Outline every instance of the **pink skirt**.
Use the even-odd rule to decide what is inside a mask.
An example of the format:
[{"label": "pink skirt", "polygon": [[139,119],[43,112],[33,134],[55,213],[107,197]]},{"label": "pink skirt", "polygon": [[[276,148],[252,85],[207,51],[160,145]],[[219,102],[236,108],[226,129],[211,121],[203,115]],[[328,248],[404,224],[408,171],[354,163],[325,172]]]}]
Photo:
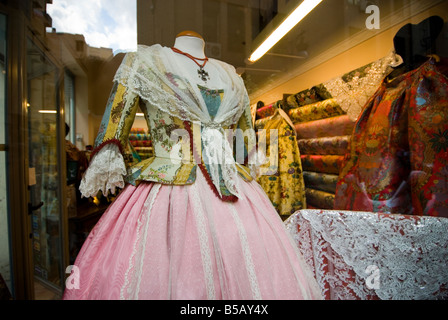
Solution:
[{"label": "pink skirt", "polygon": [[244,196],[234,203],[224,202],[218,198],[210,188],[200,170],[194,185],[174,186],[151,183],[142,183],[137,187],[128,184],[104,214],[87,238],[77,258],[64,293],[64,300],[83,299],[144,299],[149,300],[164,299],[190,300],[221,299],[229,300],[276,299],[322,299],[313,275],[308,270],[284,225],[262,188],[255,181],[248,183],[240,179],[240,189]]}]

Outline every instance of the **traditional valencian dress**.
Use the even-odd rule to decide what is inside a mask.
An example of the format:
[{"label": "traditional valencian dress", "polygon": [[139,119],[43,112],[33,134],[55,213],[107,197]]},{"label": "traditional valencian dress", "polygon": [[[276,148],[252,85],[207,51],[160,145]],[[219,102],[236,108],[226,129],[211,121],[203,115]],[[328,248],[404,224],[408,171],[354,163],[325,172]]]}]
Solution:
[{"label": "traditional valencian dress", "polygon": [[[249,157],[255,136],[252,125],[248,96],[242,80],[231,66],[211,58],[208,63],[219,72],[223,88],[210,89],[196,85],[194,80],[175,59],[175,54],[170,48],[154,45],[150,47],[140,46],[137,52],[127,54],[115,77],[114,87],[106,109],[96,142],[92,161],[81,183],[80,190],[84,196],[95,196],[99,189],[105,194],[118,188],[124,188],[89,235],[75,262],[79,283],[65,290],[64,299],[320,299],[321,295],[313,276],[308,270],[268,197],[254,179],[254,168]],[[145,116],[153,142],[154,156],[126,169],[122,154],[139,105]],[[228,138],[229,132],[241,132],[247,139],[236,136],[235,141],[247,141],[243,148],[240,143],[233,148]]]},{"label": "traditional valencian dress", "polygon": [[335,209],[376,212],[397,213],[409,215],[448,217],[448,94],[447,61],[443,58],[439,65],[432,59],[415,69],[399,76],[390,81],[386,77],[376,92],[367,103],[358,120],[354,129],[349,150],[336,189]]}]

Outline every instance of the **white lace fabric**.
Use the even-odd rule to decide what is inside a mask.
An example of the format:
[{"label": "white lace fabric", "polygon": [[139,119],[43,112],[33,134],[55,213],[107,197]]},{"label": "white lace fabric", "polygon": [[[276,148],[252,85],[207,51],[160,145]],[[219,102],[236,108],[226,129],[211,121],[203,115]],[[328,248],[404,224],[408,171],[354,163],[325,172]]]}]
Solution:
[{"label": "white lace fabric", "polygon": [[335,78],[324,83],[326,88],[341,107],[353,121],[357,120],[363,108],[367,102],[373,95],[376,91],[384,78],[388,74],[393,70],[391,67],[396,58],[396,54],[392,52],[385,57],[374,62],[365,70],[366,74],[362,76],[360,75],[356,75],[348,82],[345,81],[340,77]]},{"label": "white lace fabric", "polygon": [[328,299],[342,300],[379,298],[385,300],[402,300],[447,299],[448,295],[448,218],[422,217],[347,211],[301,210],[292,215],[285,223],[297,246],[315,275],[323,296]]},{"label": "white lace fabric", "polygon": [[80,188],[79,189],[83,197],[95,197],[100,189],[104,195],[107,196],[110,191],[113,195],[117,188],[123,188],[125,184],[124,177],[126,174],[126,168],[123,156],[120,152],[118,146],[114,144],[106,144],[103,148],[96,153],[89,165],[88,169],[85,173],[80,184]]}]

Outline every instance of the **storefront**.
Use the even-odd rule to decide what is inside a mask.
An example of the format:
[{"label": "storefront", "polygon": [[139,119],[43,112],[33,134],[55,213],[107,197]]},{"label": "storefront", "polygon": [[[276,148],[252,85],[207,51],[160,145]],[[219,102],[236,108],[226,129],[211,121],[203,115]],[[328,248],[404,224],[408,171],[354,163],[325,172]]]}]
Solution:
[{"label": "storefront", "polygon": [[64,105],[61,101],[63,84],[63,68],[47,54],[42,41],[45,28],[51,19],[43,14],[42,19],[36,18],[37,14],[45,11],[45,0],[33,3],[26,1],[15,1],[8,5],[1,5],[3,25],[2,29],[3,47],[2,55],[5,66],[3,75],[2,114],[3,145],[2,154],[2,180],[2,197],[2,228],[4,228],[2,246],[2,274],[13,296],[17,299],[32,299],[34,295],[34,283],[37,278],[47,286],[61,290],[64,278],[64,270],[66,251],[64,246],[67,229],[64,223],[65,199],[62,195],[65,177],[62,164],[65,159],[63,125]]},{"label": "storefront", "polygon": [[[74,248],[77,233],[83,233],[83,223],[77,215],[77,205],[73,179],[77,178],[81,165],[79,159],[75,161],[66,155],[68,146],[77,146],[83,151],[91,142],[90,135],[95,129],[89,126],[89,118],[95,117],[95,113],[89,112],[88,91],[93,90],[89,87],[91,68],[81,68],[82,60],[95,68],[113,54],[111,49],[90,49],[82,36],[53,33],[51,18],[46,11],[47,1],[5,1],[0,6],[1,58],[2,68],[0,88],[1,98],[0,120],[1,188],[0,197],[1,209],[0,214],[1,228],[0,272],[10,294],[16,299],[57,299],[61,297],[65,283],[66,269],[78,248]],[[90,203],[86,203],[86,210],[96,216],[91,224],[98,220],[97,205],[91,210]],[[96,102],[107,98],[107,94],[102,94],[97,89]],[[110,80],[106,77],[106,91],[111,90],[107,86]],[[78,49],[73,52],[67,49],[74,46]],[[101,86],[103,81],[95,81]]]},{"label": "storefront", "polygon": [[[258,131],[269,128],[279,130],[283,158],[289,162],[279,163],[277,173],[267,174],[258,180],[280,215],[292,232],[307,260],[320,262],[325,274],[318,274],[325,298],[384,298],[387,294],[370,286],[349,292],[332,290],[338,280],[346,286],[366,280],[359,273],[375,274],[377,262],[355,268],[354,264],[347,268],[346,251],[335,233],[326,235],[325,221],[332,221],[332,227],[344,219],[353,222],[351,213],[360,212],[359,218],[370,212],[360,225],[366,234],[377,232],[371,225],[362,223],[379,214],[377,226],[384,222],[382,214],[391,215],[385,219],[412,243],[422,237],[426,240],[445,223],[448,210],[446,179],[448,140],[442,123],[448,116],[443,110],[433,115],[430,110],[411,116],[399,108],[371,114],[366,112],[366,105],[380,99],[378,88],[387,86],[400,77],[398,67],[405,65],[409,74],[420,66],[406,50],[416,50],[425,60],[440,63],[448,54],[448,2],[441,0],[372,1],[350,0],[319,1],[303,19],[261,57],[254,58],[252,54],[302,1],[296,0],[261,1],[181,0],[155,1],[137,0],[138,43],[147,46],[155,44],[171,47],[180,31],[193,30],[205,39],[206,56],[231,64],[244,82],[252,109],[253,124]],[[59,299],[65,287],[66,269],[72,264],[70,222],[79,223],[80,219],[70,220],[67,175],[66,139],[79,146],[78,138],[84,135],[83,148],[94,143],[111,85],[98,85],[85,94],[79,93],[96,80],[108,83],[124,56],[108,57],[110,64],[90,64],[88,70],[76,66],[79,61],[58,55],[62,50],[50,50],[58,35],[50,32],[51,18],[45,11],[46,1],[23,1],[1,1],[0,8],[0,180],[0,273],[14,299],[36,299],[36,288],[43,287],[51,293],[46,299]],[[138,114],[128,143],[137,149],[141,162],[153,151],[146,121]],[[347,278],[339,279],[325,272],[343,264]],[[411,94],[403,88],[403,93],[393,98],[390,108],[404,102]],[[415,248],[441,253],[432,260],[436,266],[446,253],[415,243]],[[322,237],[316,240],[303,231],[322,226]],[[407,269],[394,277],[404,283],[415,275]],[[104,211],[108,204],[92,213],[90,229]],[[438,131],[429,133],[421,118],[431,117],[430,122]],[[441,273],[438,281],[441,288],[448,285],[447,273]],[[425,136],[434,150],[428,151],[418,138]],[[409,130],[407,121],[397,121],[401,117],[409,117],[417,131]],[[442,245],[447,237],[438,233],[434,243]],[[314,245],[325,242],[325,251],[313,250]],[[329,263],[326,250],[338,253]],[[419,161],[429,168],[438,168],[436,172],[427,173]],[[349,156],[364,163],[346,164]],[[416,265],[425,259],[424,254],[412,260]],[[74,128],[67,137],[65,123]],[[416,109],[422,110],[423,100],[418,100]],[[318,252],[320,257],[311,257],[312,252]],[[393,148],[386,150],[389,143],[395,143]],[[416,228],[422,232],[418,234],[410,232]],[[430,277],[432,272],[428,271],[422,277]],[[355,234],[347,229],[340,233]],[[375,251],[382,246],[375,242]]]}]

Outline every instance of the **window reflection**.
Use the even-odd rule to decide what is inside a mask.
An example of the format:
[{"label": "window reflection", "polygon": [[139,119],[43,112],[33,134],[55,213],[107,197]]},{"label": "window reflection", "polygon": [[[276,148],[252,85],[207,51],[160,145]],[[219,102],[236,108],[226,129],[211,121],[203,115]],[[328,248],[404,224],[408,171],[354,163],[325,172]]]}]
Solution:
[{"label": "window reflection", "polygon": [[31,217],[32,221],[34,269],[35,276],[44,282],[55,287],[61,286],[61,256],[60,221],[61,216],[59,195],[60,189],[60,180],[58,162],[59,153],[58,144],[58,127],[57,80],[58,70],[31,41],[28,41],[27,60],[28,112],[30,185],[30,201],[33,209]]}]

